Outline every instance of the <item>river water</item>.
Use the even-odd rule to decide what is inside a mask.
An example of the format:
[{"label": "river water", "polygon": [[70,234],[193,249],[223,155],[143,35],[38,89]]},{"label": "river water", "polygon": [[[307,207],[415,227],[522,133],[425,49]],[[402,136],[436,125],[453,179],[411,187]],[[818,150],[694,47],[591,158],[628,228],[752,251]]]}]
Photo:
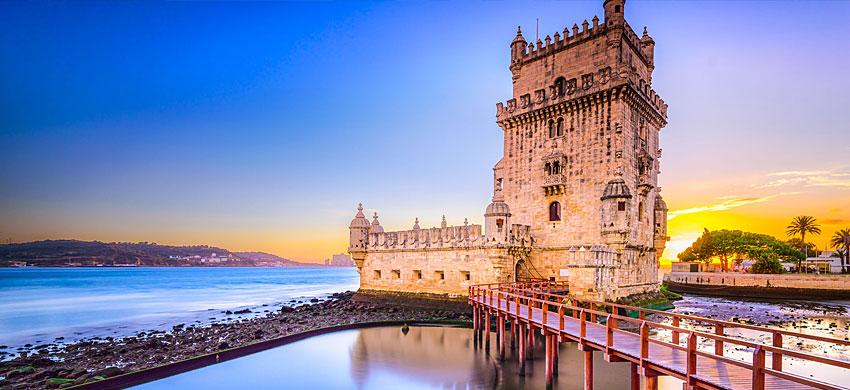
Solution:
[{"label": "river water", "polygon": [[[166,330],[179,323],[201,323],[246,317],[315,297],[325,297],[331,293],[357,289],[359,278],[354,268],[193,268],[141,268],[0,268],[0,345],[7,345],[9,350],[25,345],[52,342],[60,336],[66,342],[84,338],[128,335],[143,330]],[[228,316],[223,311],[250,308],[252,313]]]},{"label": "river water", "polygon": [[[94,337],[118,337],[152,329],[167,330],[179,323],[204,323],[235,320],[275,310],[281,306],[305,303],[314,297],[324,298],[333,293],[357,289],[358,275],[353,268],[318,268],[46,268],[0,269],[0,345],[9,346],[0,350],[15,354],[15,349],[26,344],[49,343],[60,337],[65,342]],[[375,345],[372,334],[384,334],[377,330],[348,331],[318,337],[313,344],[336,347],[321,348],[297,343],[273,350],[301,351],[305,357],[287,361],[297,367],[323,351],[336,350],[323,365],[340,372],[317,380],[340,380],[340,387],[379,388],[387,381],[410,381],[411,387],[442,387],[463,382],[433,382],[432,363],[462,367],[466,370],[485,370],[473,380],[475,387],[497,381],[508,388],[526,386],[520,383],[504,382],[513,369],[506,365],[493,372],[488,371],[493,363],[485,353],[481,358],[472,347],[469,330],[449,328],[442,330],[417,330],[399,341],[420,340],[409,348]],[[726,320],[757,324],[844,339],[850,337],[850,301],[818,302],[792,299],[772,301],[686,296],[683,300],[675,302],[675,312],[699,315]],[[819,355],[850,360],[850,349],[802,340],[787,340],[789,347],[815,352]],[[769,335],[729,328],[728,335],[769,342]],[[803,373],[821,369],[793,361],[787,361],[788,370]],[[746,360],[750,350],[727,347],[728,354]],[[577,370],[582,364],[569,365],[571,357],[561,361],[562,373]],[[844,371],[829,371],[827,376],[841,380],[850,376]],[[441,361],[434,357],[446,353],[462,356]],[[227,364],[241,366],[255,357],[250,356]],[[463,348],[449,351],[447,336]],[[408,354],[420,349],[433,350],[435,355]],[[252,312],[238,315],[225,313],[247,308]],[[400,337],[394,329],[385,331],[390,339]],[[417,367],[398,368],[394,374],[390,368],[409,364]],[[304,380],[307,387],[313,382],[301,375],[296,380]],[[370,357],[363,363],[359,353],[366,353]],[[424,359],[429,362],[420,368],[418,359]],[[223,380],[209,385],[214,387],[227,382]],[[603,383],[610,379],[604,376],[598,379]],[[610,370],[626,370],[612,366]],[[566,389],[574,386],[565,382]],[[700,345],[709,350],[711,345]]]}]

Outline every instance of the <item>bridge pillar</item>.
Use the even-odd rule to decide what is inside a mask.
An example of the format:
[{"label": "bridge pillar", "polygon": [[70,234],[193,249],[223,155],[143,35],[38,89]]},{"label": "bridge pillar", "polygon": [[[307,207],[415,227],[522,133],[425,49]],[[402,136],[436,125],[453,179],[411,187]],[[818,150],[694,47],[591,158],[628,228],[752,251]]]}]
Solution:
[{"label": "bridge pillar", "polygon": [[525,376],[526,345],[527,339],[524,334],[524,327],[521,323],[517,324],[519,338],[518,336],[519,351],[518,355],[519,365],[519,376]]},{"label": "bridge pillar", "polygon": [[535,340],[534,329],[529,321],[527,335],[527,339],[528,337],[526,348],[527,358],[533,360],[534,356],[533,349],[534,351]]},{"label": "bridge pillar", "polygon": [[584,359],[584,390],[593,390],[593,351],[589,348],[583,351]]},{"label": "bridge pillar", "polygon": [[555,335],[551,334],[544,334],[545,338],[545,352],[546,374],[546,385],[547,389],[551,389],[553,385],[555,367],[554,363],[555,359],[555,350],[556,342]]},{"label": "bridge pillar", "polygon": [[513,352],[516,348],[517,330],[517,323],[513,319],[509,318],[511,334],[511,349]]},{"label": "bridge pillar", "polygon": [[639,365],[636,363],[630,363],[630,380],[631,390],[640,390],[640,384]]},{"label": "bridge pillar", "polygon": [[505,317],[499,313],[497,322],[498,330],[497,334],[499,339],[499,360],[504,362],[505,358],[506,333],[505,330]]},{"label": "bridge pillar", "polygon": [[490,343],[491,323],[491,314],[489,311],[489,309],[485,309],[485,345],[485,350],[489,352],[490,350]]},{"label": "bridge pillar", "polygon": [[658,377],[656,376],[644,376],[644,390],[658,390]]}]

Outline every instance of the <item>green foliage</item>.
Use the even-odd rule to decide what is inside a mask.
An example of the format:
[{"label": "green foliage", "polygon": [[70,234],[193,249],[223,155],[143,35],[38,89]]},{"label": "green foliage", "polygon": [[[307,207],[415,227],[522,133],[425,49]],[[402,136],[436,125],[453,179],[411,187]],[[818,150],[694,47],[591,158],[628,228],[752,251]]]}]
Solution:
[{"label": "green foliage", "polygon": [[[734,230],[725,230],[710,231],[706,229],[703,234],[688,248],[679,254],[678,258],[682,261],[699,261],[708,263],[716,258],[720,260],[724,270],[728,270],[728,261],[734,261],[738,263],[745,259],[761,260],[765,261],[774,260],[781,267],[780,261],[799,261],[805,258],[804,254],[787,243],[768,235]],[[768,264],[768,269],[773,269],[774,263]]]},{"label": "green foliage", "polygon": [[71,383],[75,381],[74,379],[60,378],[50,378],[46,381],[47,383],[58,384]]},{"label": "green foliage", "polygon": [[811,234],[816,235],[821,233],[820,225],[817,223],[816,218],[809,216],[798,216],[793,218],[791,223],[786,228],[786,232],[788,236],[800,235],[802,240],[805,241],[805,234]]},{"label": "green foliage", "polygon": [[672,301],[684,299],[682,295],[672,291],[670,291],[668,287],[666,282],[663,282],[660,288],[660,291],[668,300]]},{"label": "green foliage", "polygon": [[750,272],[756,274],[779,274],[784,272],[784,269],[780,261],[776,258],[767,257],[763,257],[756,260],[752,267],[750,268]]}]

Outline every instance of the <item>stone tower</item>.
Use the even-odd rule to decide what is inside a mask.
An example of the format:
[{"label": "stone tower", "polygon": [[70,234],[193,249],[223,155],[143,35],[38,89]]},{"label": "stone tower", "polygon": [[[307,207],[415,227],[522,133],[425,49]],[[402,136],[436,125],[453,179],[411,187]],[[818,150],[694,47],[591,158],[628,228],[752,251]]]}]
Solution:
[{"label": "stone tower", "polygon": [[666,246],[666,205],[660,196],[657,182],[660,166],[659,132],[666,124],[667,106],[652,88],[655,42],[645,29],[639,37],[625,20],[625,0],[604,0],[604,22],[596,16],[529,44],[519,27],[508,47],[513,97],[496,105],[496,120],[503,133],[503,156],[493,168],[493,197],[484,214],[484,226],[465,223],[449,227],[444,217],[439,227],[419,227],[418,219],[411,230],[384,231],[375,218],[370,226],[360,206],[351,224],[349,250],[360,274],[360,290],[463,296],[471,284],[517,281],[529,278],[568,281],[571,295],[606,300],[617,300],[658,291],[658,259]]},{"label": "stone tower", "polygon": [[657,289],[657,262],[666,243],[666,207],[658,194],[657,179],[660,168],[659,130],[666,125],[667,106],[651,87],[655,42],[645,30],[640,38],[625,20],[625,0],[605,0],[603,4],[605,20],[602,24],[598,17],[583,21],[536,42],[528,43],[519,30],[510,44],[510,68],[514,94],[507,102],[497,104],[497,121],[504,134],[504,155],[496,168],[496,181],[502,184],[503,201],[510,207],[513,223],[528,225],[535,244],[529,259],[542,276],[567,276],[578,291],[606,297],[639,294]]}]

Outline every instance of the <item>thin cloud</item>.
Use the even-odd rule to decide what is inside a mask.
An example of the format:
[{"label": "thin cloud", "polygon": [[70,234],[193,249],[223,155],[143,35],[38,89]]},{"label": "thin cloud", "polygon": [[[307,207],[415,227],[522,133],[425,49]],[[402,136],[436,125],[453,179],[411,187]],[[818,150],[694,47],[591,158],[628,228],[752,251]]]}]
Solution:
[{"label": "thin cloud", "polygon": [[675,210],[668,212],[668,220],[669,220],[681,215],[705,212],[723,211],[752,204],[763,203],[778,197],[798,194],[798,192],[786,192],[758,197],[732,197],[726,196],[717,198],[724,201],[718,203],[688,208],[687,209]]},{"label": "thin cloud", "polygon": [[816,170],[812,171],[789,171],[777,172],[768,174],[772,179],[763,184],[754,185],[757,188],[772,188],[795,185],[806,187],[824,187],[845,188],[850,189],[850,172],[835,170]]}]

